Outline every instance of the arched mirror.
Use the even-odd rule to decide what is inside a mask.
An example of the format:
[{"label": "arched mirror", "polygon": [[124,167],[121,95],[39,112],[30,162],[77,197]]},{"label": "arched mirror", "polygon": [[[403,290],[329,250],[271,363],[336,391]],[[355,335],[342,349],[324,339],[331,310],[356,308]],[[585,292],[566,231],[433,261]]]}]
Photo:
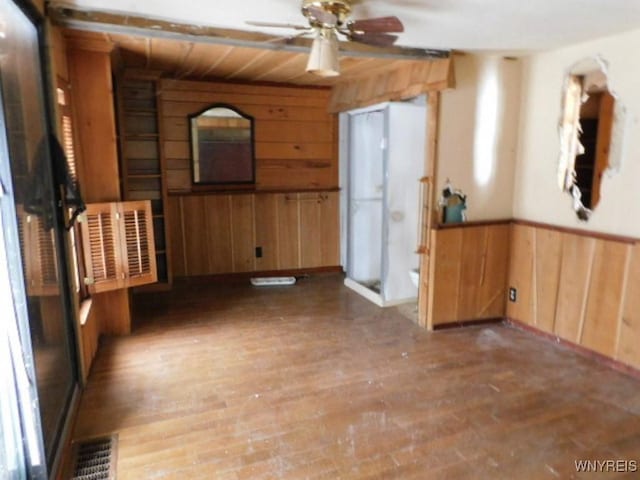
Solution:
[{"label": "arched mirror", "polygon": [[190,123],[192,178],[194,184],[250,184],[255,183],[255,168],[253,138],[253,118],[232,106],[223,104],[215,104],[204,110],[189,117]]}]

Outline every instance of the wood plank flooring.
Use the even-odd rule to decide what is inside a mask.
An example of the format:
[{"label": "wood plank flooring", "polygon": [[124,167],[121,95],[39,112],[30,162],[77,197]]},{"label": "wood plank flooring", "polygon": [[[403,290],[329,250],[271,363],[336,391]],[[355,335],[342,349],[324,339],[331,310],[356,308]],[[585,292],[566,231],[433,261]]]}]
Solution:
[{"label": "wood plank flooring", "polygon": [[302,279],[294,287],[256,288],[240,281],[180,285],[169,293],[136,297],[132,336],[107,339],[102,343],[81,403],[74,435],[75,439],[118,432],[118,480],[137,479],[459,479],[638,478],[638,473],[576,474],[575,460],[626,460],[640,462],[640,382],[553,343],[501,324],[428,333],[415,325],[397,309],[380,309],[344,287],[339,274]]}]

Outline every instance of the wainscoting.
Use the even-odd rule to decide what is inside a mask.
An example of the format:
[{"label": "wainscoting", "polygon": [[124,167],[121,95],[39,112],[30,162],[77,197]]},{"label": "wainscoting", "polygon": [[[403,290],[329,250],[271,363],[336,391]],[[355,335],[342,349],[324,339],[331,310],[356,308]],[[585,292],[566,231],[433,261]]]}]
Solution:
[{"label": "wainscoting", "polygon": [[517,221],[512,227],[511,259],[509,285],[517,289],[517,301],[508,303],[506,312],[508,317],[633,367],[640,368],[640,245],[633,239],[559,229],[551,226]]},{"label": "wainscoting", "polygon": [[189,195],[185,196],[171,196],[169,204],[171,222],[170,226],[171,254],[174,276],[178,277],[242,272],[288,270],[338,266],[340,262],[339,255],[339,191],[326,191],[320,192]]},{"label": "wainscoting", "polygon": [[[432,254],[430,311],[432,327],[472,321],[507,318],[594,352],[628,366],[640,369],[640,245],[636,239],[608,235],[516,220],[446,225],[432,230]],[[508,301],[509,287],[515,288],[515,301]]]},{"label": "wainscoting", "polygon": [[501,318],[505,316],[506,286],[509,263],[510,220],[489,223],[469,223],[450,225],[444,225],[432,230],[431,245],[432,268],[430,309],[433,328],[445,324],[488,319]]}]

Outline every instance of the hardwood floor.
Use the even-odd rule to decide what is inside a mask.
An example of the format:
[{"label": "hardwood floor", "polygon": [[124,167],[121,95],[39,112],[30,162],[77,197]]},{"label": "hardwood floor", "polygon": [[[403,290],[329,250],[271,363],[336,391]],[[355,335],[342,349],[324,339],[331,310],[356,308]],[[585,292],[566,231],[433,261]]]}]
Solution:
[{"label": "hardwood floor", "polygon": [[[254,288],[243,282],[182,285],[170,293],[136,297],[133,335],[103,341],[83,396],[74,436],[80,438],[118,432],[118,479],[457,479],[516,479],[577,478],[574,460],[624,460],[640,462],[640,382],[524,331],[501,325],[474,327],[427,333],[395,309],[380,309],[342,286],[341,276],[329,275],[303,279],[294,287]],[[627,474],[582,474],[588,478],[639,478],[630,462]]]}]

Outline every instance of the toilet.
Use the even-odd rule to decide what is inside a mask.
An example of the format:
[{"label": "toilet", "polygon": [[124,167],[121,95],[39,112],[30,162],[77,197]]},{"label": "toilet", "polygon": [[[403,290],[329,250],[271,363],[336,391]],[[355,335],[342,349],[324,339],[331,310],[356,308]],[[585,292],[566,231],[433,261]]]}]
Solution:
[{"label": "toilet", "polygon": [[411,279],[412,282],[416,288],[419,288],[419,281],[420,277],[419,268],[416,268],[409,271],[409,275]]}]

